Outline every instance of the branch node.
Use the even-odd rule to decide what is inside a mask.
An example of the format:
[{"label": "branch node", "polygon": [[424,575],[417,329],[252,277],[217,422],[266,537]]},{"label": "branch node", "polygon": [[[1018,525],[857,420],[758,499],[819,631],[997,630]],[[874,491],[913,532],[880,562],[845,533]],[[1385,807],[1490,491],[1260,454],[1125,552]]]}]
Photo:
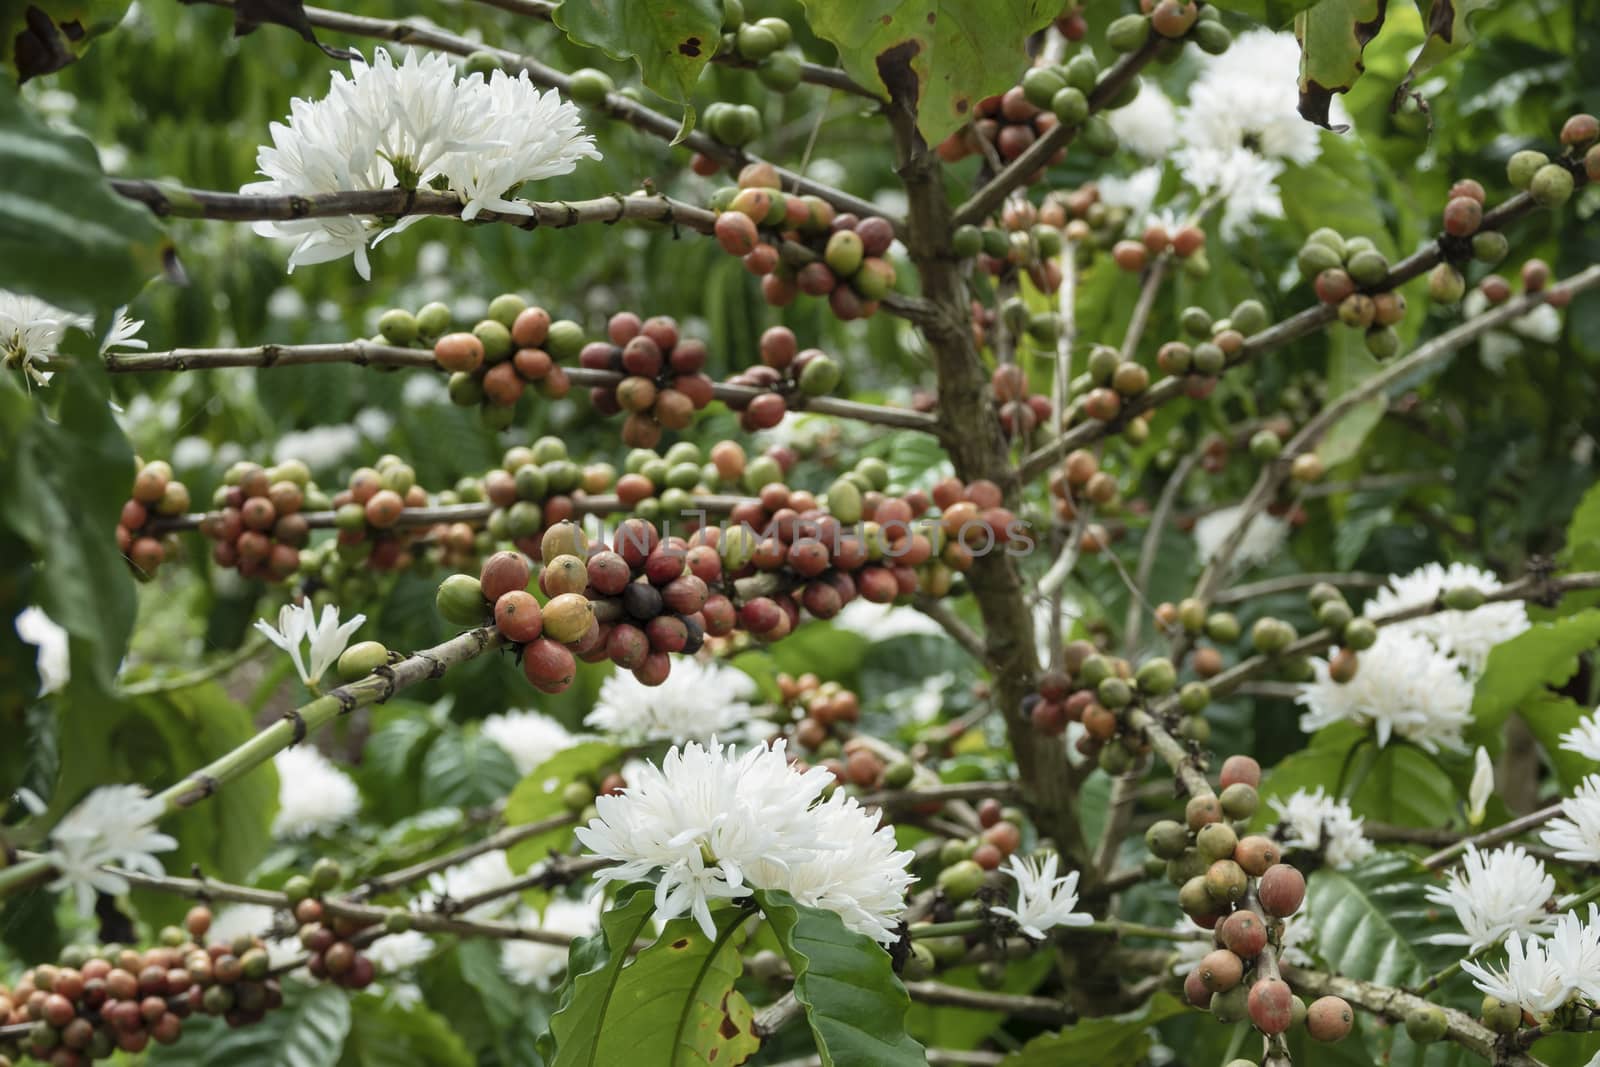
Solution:
[{"label": "branch node", "polygon": [[284,712],[282,718],[291,721],[293,728],[293,734],[290,747],[296,746],[302,743],[307,735],[307,723],[298,709],[291,709]]},{"label": "branch node", "polygon": [[372,674],[384,680],[386,684],[386,689],[383,695],[378,698],[378,703],[384,703],[393,696],[399,687],[397,678],[392,667],[384,665],[374,668]]},{"label": "branch node", "polygon": [[422,659],[429,664],[428,678],[435,679],[443,676],[447,669],[447,664],[429,651],[420,651],[413,654],[413,658]]},{"label": "branch node", "polygon": [[344,687],[340,686],[330,691],[327,695],[340,705],[340,715],[346,715],[356,709],[360,704],[359,700]]}]

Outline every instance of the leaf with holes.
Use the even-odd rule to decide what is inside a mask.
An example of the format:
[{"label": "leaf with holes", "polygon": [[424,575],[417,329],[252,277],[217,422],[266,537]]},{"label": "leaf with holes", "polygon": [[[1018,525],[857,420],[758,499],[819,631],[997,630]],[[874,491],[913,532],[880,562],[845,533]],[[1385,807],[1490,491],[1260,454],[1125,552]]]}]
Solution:
[{"label": "leaf with holes", "polygon": [[[514,787],[507,801],[505,818],[508,825],[522,825],[547,819],[566,810],[563,794],[566,785],[580,781],[593,785],[599,771],[620,759],[622,749],[608,742],[586,741],[565,749],[535,768]],[[522,840],[508,851],[508,860],[513,870],[519,872],[546,858],[552,849],[562,847],[571,838],[572,828],[565,826]]]},{"label": "leaf with holes", "polygon": [[805,1011],[823,1067],[924,1067],[927,1057],[921,1045],[904,1031],[910,998],[895,973],[888,953],[871,938],[849,931],[834,912],[799,906],[786,892],[758,891],[755,895],[795,975],[793,992]]},{"label": "leaf with holes", "polygon": [[599,48],[615,59],[634,58],[638,63],[646,86],[685,109],[678,137],[680,141],[694,127],[695,111],[690,104],[691,92],[721,41],[722,5],[716,0],[566,0],[555,9],[555,22],[576,43]]},{"label": "leaf with holes", "polygon": [[1409,987],[1460,954],[1458,950],[1427,945],[1425,938],[1454,927],[1454,921],[1438,917],[1438,909],[1427,902],[1410,858],[1392,855],[1379,855],[1350,870],[1323,869],[1313,873],[1308,882],[1306,906],[1316,934],[1315,947],[1334,973],[1386,985]]},{"label": "leaf with holes", "polygon": [[643,886],[602,917],[604,947],[609,956],[601,966],[577,977],[571,984],[571,998],[550,1022],[557,1049],[550,1067],[599,1067],[627,1062],[634,1067],[731,1067],[744,1062],[760,1048],[760,1039],[753,1033],[751,1008],[734,986],[743,966],[739,952],[747,910],[736,908],[715,911],[716,937],[709,939],[694,920],[684,918],[666,924],[656,941],[623,967],[628,945],[646,931],[653,912],[653,893]]},{"label": "leaf with holes", "polygon": [[937,142],[968,122],[979,99],[1011,89],[1031,63],[1023,46],[1029,35],[1048,24],[1062,9],[1055,0],[987,0],[979,5],[966,0],[863,0],[848,4],[833,0],[804,0],[809,24],[818,35],[838,47],[841,65],[857,82],[887,96],[899,87],[916,102],[918,126],[928,143]]},{"label": "leaf with holes", "polygon": [[1382,28],[1388,0],[1320,0],[1315,5],[1295,16],[1295,32],[1302,49],[1299,110],[1303,118],[1331,129],[1329,115],[1333,94],[1349,91],[1364,70],[1361,53]]},{"label": "leaf with holes", "polygon": [[1415,58],[1396,92],[1397,101],[1417,79],[1442,62],[1471,44],[1476,37],[1470,19],[1477,12],[1494,6],[1497,0],[1431,0],[1425,14],[1426,39],[1421,51]]}]

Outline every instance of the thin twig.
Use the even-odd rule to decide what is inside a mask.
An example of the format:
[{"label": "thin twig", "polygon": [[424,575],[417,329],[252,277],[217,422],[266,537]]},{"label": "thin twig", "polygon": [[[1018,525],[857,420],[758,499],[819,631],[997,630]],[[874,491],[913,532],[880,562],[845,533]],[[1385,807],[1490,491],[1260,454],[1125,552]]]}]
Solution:
[{"label": "thin twig", "polygon": [[[1158,550],[1170,516],[1183,486],[1199,459],[1198,453],[1190,452],[1183,456],[1170,474],[1153,511],[1142,543],[1134,580],[1135,586],[1147,594]],[[1137,599],[1130,597],[1125,619],[1124,652],[1130,656],[1138,649],[1143,613]]]}]

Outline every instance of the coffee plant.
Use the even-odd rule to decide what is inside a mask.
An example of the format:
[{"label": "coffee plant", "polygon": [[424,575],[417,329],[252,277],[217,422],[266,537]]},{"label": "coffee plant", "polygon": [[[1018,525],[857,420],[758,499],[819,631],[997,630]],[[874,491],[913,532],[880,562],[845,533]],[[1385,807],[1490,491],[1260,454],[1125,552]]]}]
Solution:
[{"label": "coffee plant", "polygon": [[1549,0],[461,0],[403,5],[103,0],[0,7],[0,732],[0,1065],[654,1067],[1589,1065],[1600,1063],[1600,190],[1600,5]]}]

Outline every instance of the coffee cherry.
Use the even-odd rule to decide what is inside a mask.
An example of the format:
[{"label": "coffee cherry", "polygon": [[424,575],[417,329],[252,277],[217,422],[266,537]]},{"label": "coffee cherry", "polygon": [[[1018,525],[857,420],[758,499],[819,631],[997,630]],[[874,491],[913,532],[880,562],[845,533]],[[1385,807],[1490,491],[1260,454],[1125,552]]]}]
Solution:
[{"label": "coffee cherry", "polygon": [[1425,1044],[1441,1040],[1448,1032],[1448,1020],[1442,1008],[1429,1004],[1412,1009],[1406,1014],[1404,1023],[1407,1034],[1411,1039],[1419,1044]]},{"label": "coffee cherry", "polygon": [[1338,996],[1324,996],[1313,1002],[1307,1009],[1306,1024],[1309,1035],[1319,1041],[1331,1043],[1341,1040],[1350,1033],[1354,1022],[1353,1012],[1348,1003]]},{"label": "coffee cherry", "polygon": [[1248,879],[1242,867],[1232,859],[1220,859],[1211,864],[1205,876],[1207,888],[1213,899],[1220,903],[1230,904],[1242,900],[1248,888]]},{"label": "coffee cherry", "polygon": [[1182,856],[1188,845],[1188,832],[1185,827],[1172,820],[1159,820],[1148,828],[1145,835],[1145,842],[1152,854],[1160,858],[1170,860]]},{"label": "coffee cherry", "polygon": [[1554,208],[1561,206],[1572,196],[1575,186],[1574,177],[1563,165],[1551,163],[1541,167],[1535,174],[1528,187],[1528,191],[1536,203],[1543,207]]},{"label": "coffee cherry", "polygon": [[1228,916],[1217,928],[1218,938],[1223,946],[1243,959],[1254,959],[1266,945],[1268,938],[1267,926],[1259,916],[1248,910],[1240,910]]},{"label": "coffee cherry", "polygon": [[958,903],[974,896],[982,885],[984,869],[970,858],[956,863],[941,870],[937,878],[938,887],[947,899]]},{"label": "coffee cherry", "polygon": [[1458,302],[1465,293],[1465,281],[1458,270],[1448,263],[1440,263],[1429,273],[1429,292],[1431,299],[1441,303],[1452,304]]},{"label": "coffee cherry", "polygon": [[1485,1025],[1496,1033],[1509,1034],[1516,1032],[1522,1025],[1522,1010],[1518,1004],[1503,1002],[1492,996],[1487,995],[1483,998],[1480,1015]]},{"label": "coffee cherry", "polygon": [[495,602],[494,613],[496,627],[505,638],[521,645],[540,637],[543,625],[543,614],[536,598],[523,589],[514,589],[501,595]]},{"label": "coffee cherry", "polygon": [[1206,986],[1197,968],[1190,971],[1184,982],[1184,989],[1185,999],[1193,1006],[1202,1010],[1208,1008],[1212,1001],[1214,995]]},{"label": "coffee cherry", "polygon": [[1208,864],[1232,856],[1237,846],[1238,841],[1236,833],[1228,823],[1218,822],[1203,826],[1196,834],[1195,846],[1198,853]]},{"label": "coffee cherry", "polygon": [[1273,916],[1286,917],[1295,913],[1303,903],[1305,892],[1305,878],[1297,869],[1282,862],[1268,868],[1260,877],[1258,893],[1263,909]]},{"label": "coffee cherry", "polygon": [[1566,120],[1560,132],[1560,141],[1564,146],[1581,149],[1600,139],[1600,120],[1593,115],[1580,113],[1573,115]]},{"label": "coffee cherry", "polygon": [[1344,628],[1341,637],[1343,645],[1347,648],[1361,652],[1371,647],[1377,640],[1377,628],[1371,620],[1363,617],[1353,618]]},{"label": "coffee cherry", "polygon": [[1550,162],[1547,155],[1535,150],[1523,150],[1515,153],[1510,157],[1507,167],[1507,177],[1511,184],[1520,189],[1528,189],[1535,175]]},{"label": "coffee cherry", "polygon": [[1483,215],[1483,204],[1481,200],[1465,196],[1458,196],[1448,201],[1443,214],[1443,224],[1446,234],[1457,237],[1468,237],[1476,233],[1481,224]]},{"label": "coffee cherry", "polygon": [[1235,820],[1249,819],[1254,813],[1258,805],[1259,799],[1256,788],[1241,782],[1224,788],[1219,798],[1225,817]]},{"label": "coffee cherry", "polygon": [[1278,978],[1265,978],[1255,982],[1250,988],[1248,999],[1248,1009],[1251,1020],[1258,1030],[1269,1036],[1283,1033],[1290,1027],[1293,1014],[1292,1003],[1295,997],[1287,984]]},{"label": "coffee cherry", "polygon": [[563,645],[547,637],[542,636],[526,645],[522,659],[524,672],[529,681],[542,691],[554,693],[562,691],[570,685],[575,675],[575,661],[571,652]]},{"label": "coffee cherry", "polygon": [[1259,835],[1252,835],[1241,839],[1233,854],[1233,858],[1250,876],[1260,877],[1281,860],[1281,849],[1271,838]]},{"label": "coffee cherry", "polygon": [[485,349],[481,340],[472,333],[460,332],[441,336],[434,346],[434,358],[445,371],[469,373],[478,369],[485,361]]},{"label": "coffee cherry", "polygon": [[313,886],[316,890],[324,892],[337,886],[342,879],[343,874],[341,865],[337,861],[327,857],[322,857],[315,862],[310,875]]},{"label": "coffee cherry", "polygon": [[468,575],[454,574],[446,578],[440,585],[436,594],[436,608],[445,620],[455,625],[468,627],[482,625],[489,613],[489,607],[485,600],[479,580]]},{"label": "coffee cherry", "polygon": [[[337,662],[337,670],[342,681],[352,681],[367,675],[379,667],[387,664],[389,655],[387,647],[377,641],[364,641],[351,646],[342,653]],[[199,937],[205,931],[201,931],[194,936]]]},{"label": "coffee cherry", "polygon": [[1215,914],[1216,902],[1208,890],[1205,877],[1201,874],[1189,878],[1179,887],[1178,902],[1181,909],[1192,918],[1199,922]]},{"label": "coffee cherry", "polygon": [[1221,807],[1217,797],[1209,794],[1202,794],[1191,797],[1187,803],[1185,815],[1187,824],[1190,830],[1195,831],[1208,824],[1221,821],[1222,815]]},{"label": "coffee cherry", "polygon": [[1242,979],[1243,964],[1239,956],[1226,949],[1217,949],[1203,957],[1196,968],[1205,987],[1214,994],[1225,992],[1237,986]]}]

